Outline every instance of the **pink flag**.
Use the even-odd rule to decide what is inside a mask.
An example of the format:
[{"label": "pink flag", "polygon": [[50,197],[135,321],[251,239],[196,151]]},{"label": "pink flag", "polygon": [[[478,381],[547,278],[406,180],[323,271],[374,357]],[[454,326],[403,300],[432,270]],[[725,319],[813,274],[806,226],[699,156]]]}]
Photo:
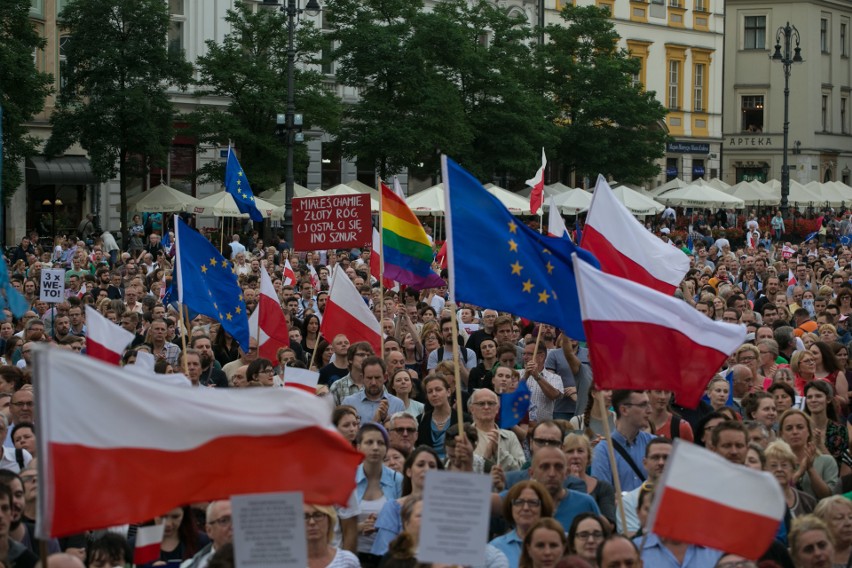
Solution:
[{"label": "pink flag", "polygon": [[310,394],[315,394],[319,379],[319,372],[293,367],[284,367],[284,386],[287,387],[299,389]]},{"label": "pink flag", "polygon": [[534,214],[538,214],[538,212],[541,208],[543,203],[544,175],[547,162],[544,148],[542,148],[542,164],[533,178],[526,180],[527,185],[533,188],[530,194],[530,211]]},{"label": "pink flag", "polygon": [[755,560],[761,557],[771,545],[786,511],[784,496],[778,483],[770,473],[755,470],[729,462],[719,455],[683,440],[675,440],[674,448],[655,493],[648,524],[650,531],[662,538],[709,547]]},{"label": "pink flag", "polygon": [[277,363],[277,350],[282,347],[289,347],[290,343],[288,329],[282,309],[272,282],[265,268],[261,267],[260,292],[258,296],[258,304],[249,319],[249,334],[258,341],[258,356]]},{"label": "pink flag", "polygon": [[136,536],[133,560],[133,564],[138,566],[152,563],[160,559],[160,555],[165,525],[159,524],[138,527]]},{"label": "pink flag", "polygon": [[708,382],[726,358],[745,341],[746,326],[714,321],[704,316],[683,301],[623,278],[605,273],[578,259],[575,254],[574,266],[582,320],[597,388],[605,389],[669,390],[675,393],[679,404],[694,408],[705,391]]},{"label": "pink flag", "polygon": [[570,238],[570,234],[566,226],[558,208],[555,204],[555,197],[551,195],[549,199],[548,232],[548,236],[560,237],[564,236]]},{"label": "pink flag", "polygon": [[95,309],[86,304],[86,326],[87,330],[86,347],[86,352],[88,356],[116,365],[120,364],[121,357],[128,344],[134,340],[134,334],[115,324],[103,316]]},{"label": "pink flag", "polygon": [[666,243],[646,230],[643,226],[615,196],[612,190],[603,177],[599,176],[587,218],[581,246],[595,255],[599,261],[604,272],[632,280],[664,293],[673,294],[690,267],[690,260],[681,250]]},{"label": "pink flag", "polygon": [[[35,381],[39,396],[39,414],[50,418],[41,421],[38,439],[40,463],[37,538],[57,537],[153,518],[183,504],[220,499],[246,491],[246,480],[251,479],[251,491],[261,493],[302,491],[306,502],[328,505],[346,503],[355,485],[355,471],[364,456],[334,430],[326,401],[291,389],[280,389],[273,394],[266,389],[230,389],[180,388],[60,349],[48,349],[35,354]],[[68,475],[75,471],[85,471],[87,475]],[[241,456],[245,459],[228,459],[224,456]]]},{"label": "pink flag", "polygon": [[366,341],[372,346],[376,353],[381,353],[381,329],[378,321],[352,282],[343,270],[340,264],[336,264],[334,271],[334,280],[330,290],[325,312],[322,319],[321,332],[324,337],[333,339],[338,334],[346,335],[351,343]]},{"label": "pink flag", "polygon": [[289,259],[285,259],[283,270],[283,280],[284,285],[295,286],[297,278],[295,273],[290,263],[289,264]]}]

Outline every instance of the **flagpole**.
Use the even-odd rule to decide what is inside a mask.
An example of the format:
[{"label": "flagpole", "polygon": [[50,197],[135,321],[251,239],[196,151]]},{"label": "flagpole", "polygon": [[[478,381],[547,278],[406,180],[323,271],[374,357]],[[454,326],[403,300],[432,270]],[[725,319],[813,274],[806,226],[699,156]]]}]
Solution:
[{"label": "flagpole", "polygon": [[452,333],[454,373],[456,397],[456,407],[459,430],[459,434],[464,437],[464,427],[462,394],[460,374],[460,368],[458,336],[457,307],[454,302],[451,311]]},{"label": "flagpole", "polygon": [[608,455],[613,476],[613,481],[616,503],[622,524],[623,530],[627,530],[626,516],[623,503],[620,479],[618,474],[616,458],[615,458],[613,441],[609,423],[609,412],[606,407],[603,392],[599,389],[595,394],[599,410],[602,414],[604,432],[607,443]]},{"label": "flagpole", "polygon": [[380,357],[384,357],[384,345],[385,335],[383,330],[384,310],[384,265],[383,260],[384,256],[383,249],[382,223],[383,199],[383,181],[379,178],[379,206],[378,219],[379,249],[379,279],[380,301],[380,344],[381,350]]},{"label": "flagpole", "polygon": [[532,360],[535,361],[536,359],[537,353],[539,349],[542,333],[542,325],[540,322],[535,343],[534,350],[532,357]]},{"label": "flagpole", "polygon": [[[181,326],[184,330],[181,334],[181,338],[184,356],[183,359],[183,368],[184,374],[189,377],[187,360],[185,355],[187,350],[187,342],[186,337],[189,332],[187,325],[189,318],[188,309],[182,302],[180,305],[180,314]],[[221,329],[219,333],[225,333]]]},{"label": "flagpole", "polygon": [[[309,371],[312,367],[316,359],[318,349],[317,348],[319,345],[319,341],[318,339],[314,349],[308,366]],[[320,335],[318,331],[318,333],[318,338]]]}]

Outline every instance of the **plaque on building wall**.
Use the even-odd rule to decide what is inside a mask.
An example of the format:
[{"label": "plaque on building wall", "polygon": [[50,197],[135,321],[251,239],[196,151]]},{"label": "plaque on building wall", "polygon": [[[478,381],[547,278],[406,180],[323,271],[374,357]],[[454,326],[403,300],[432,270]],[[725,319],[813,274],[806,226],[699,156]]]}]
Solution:
[{"label": "plaque on building wall", "polygon": [[702,154],[708,154],[710,151],[710,143],[684,142],[675,141],[673,142],[667,143],[666,150],[669,153],[679,153]]}]

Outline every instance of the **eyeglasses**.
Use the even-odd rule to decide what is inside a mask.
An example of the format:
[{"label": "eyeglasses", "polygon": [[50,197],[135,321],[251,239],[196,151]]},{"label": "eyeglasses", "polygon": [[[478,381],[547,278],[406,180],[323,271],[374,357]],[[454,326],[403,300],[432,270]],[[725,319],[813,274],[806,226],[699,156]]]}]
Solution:
[{"label": "eyeglasses", "polygon": [[14,406],[20,408],[33,408],[34,406],[34,402],[32,401],[18,401],[20,402],[11,403],[13,407]]},{"label": "eyeglasses", "polygon": [[328,516],[323,513],[319,512],[314,512],[312,513],[305,513],[304,516],[305,523],[308,523],[312,521],[318,523],[322,520]]},{"label": "eyeglasses", "polygon": [[403,434],[413,434],[417,432],[417,428],[410,428],[398,427],[400,428],[395,428],[390,431],[395,432],[397,432]]},{"label": "eyeglasses", "polygon": [[209,520],[207,524],[215,526],[217,525],[224,528],[230,526],[232,523],[232,518],[230,515],[226,515],[214,520]]},{"label": "eyeglasses", "polygon": [[537,499],[522,499],[518,498],[520,499],[515,499],[511,502],[513,506],[524,508],[525,506],[534,509],[541,507],[541,500]]},{"label": "eyeglasses", "polygon": [[557,440],[538,438],[534,438],[531,440],[540,446],[553,447],[557,447],[561,446],[561,441]]},{"label": "eyeglasses", "polygon": [[479,402],[471,403],[473,406],[484,407],[488,408],[489,407],[494,407],[498,406],[499,403],[495,401],[483,401]]},{"label": "eyeglasses", "polygon": [[747,356],[741,357],[740,356],[739,361],[743,363],[752,362],[756,361],[756,357],[752,355]]},{"label": "eyeglasses", "polygon": [[602,531],[584,531],[576,533],[575,537],[583,540],[596,539],[594,540],[602,539],[604,535]]}]

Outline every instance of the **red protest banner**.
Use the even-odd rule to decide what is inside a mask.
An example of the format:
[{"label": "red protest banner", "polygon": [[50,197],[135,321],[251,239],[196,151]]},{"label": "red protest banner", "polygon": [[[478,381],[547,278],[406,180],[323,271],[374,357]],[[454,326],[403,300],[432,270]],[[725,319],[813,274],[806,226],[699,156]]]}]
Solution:
[{"label": "red protest banner", "polygon": [[298,251],[310,251],[333,248],[359,247],[371,242],[370,196],[365,193],[355,195],[337,195],[297,198],[293,200],[293,219],[294,249]]}]

